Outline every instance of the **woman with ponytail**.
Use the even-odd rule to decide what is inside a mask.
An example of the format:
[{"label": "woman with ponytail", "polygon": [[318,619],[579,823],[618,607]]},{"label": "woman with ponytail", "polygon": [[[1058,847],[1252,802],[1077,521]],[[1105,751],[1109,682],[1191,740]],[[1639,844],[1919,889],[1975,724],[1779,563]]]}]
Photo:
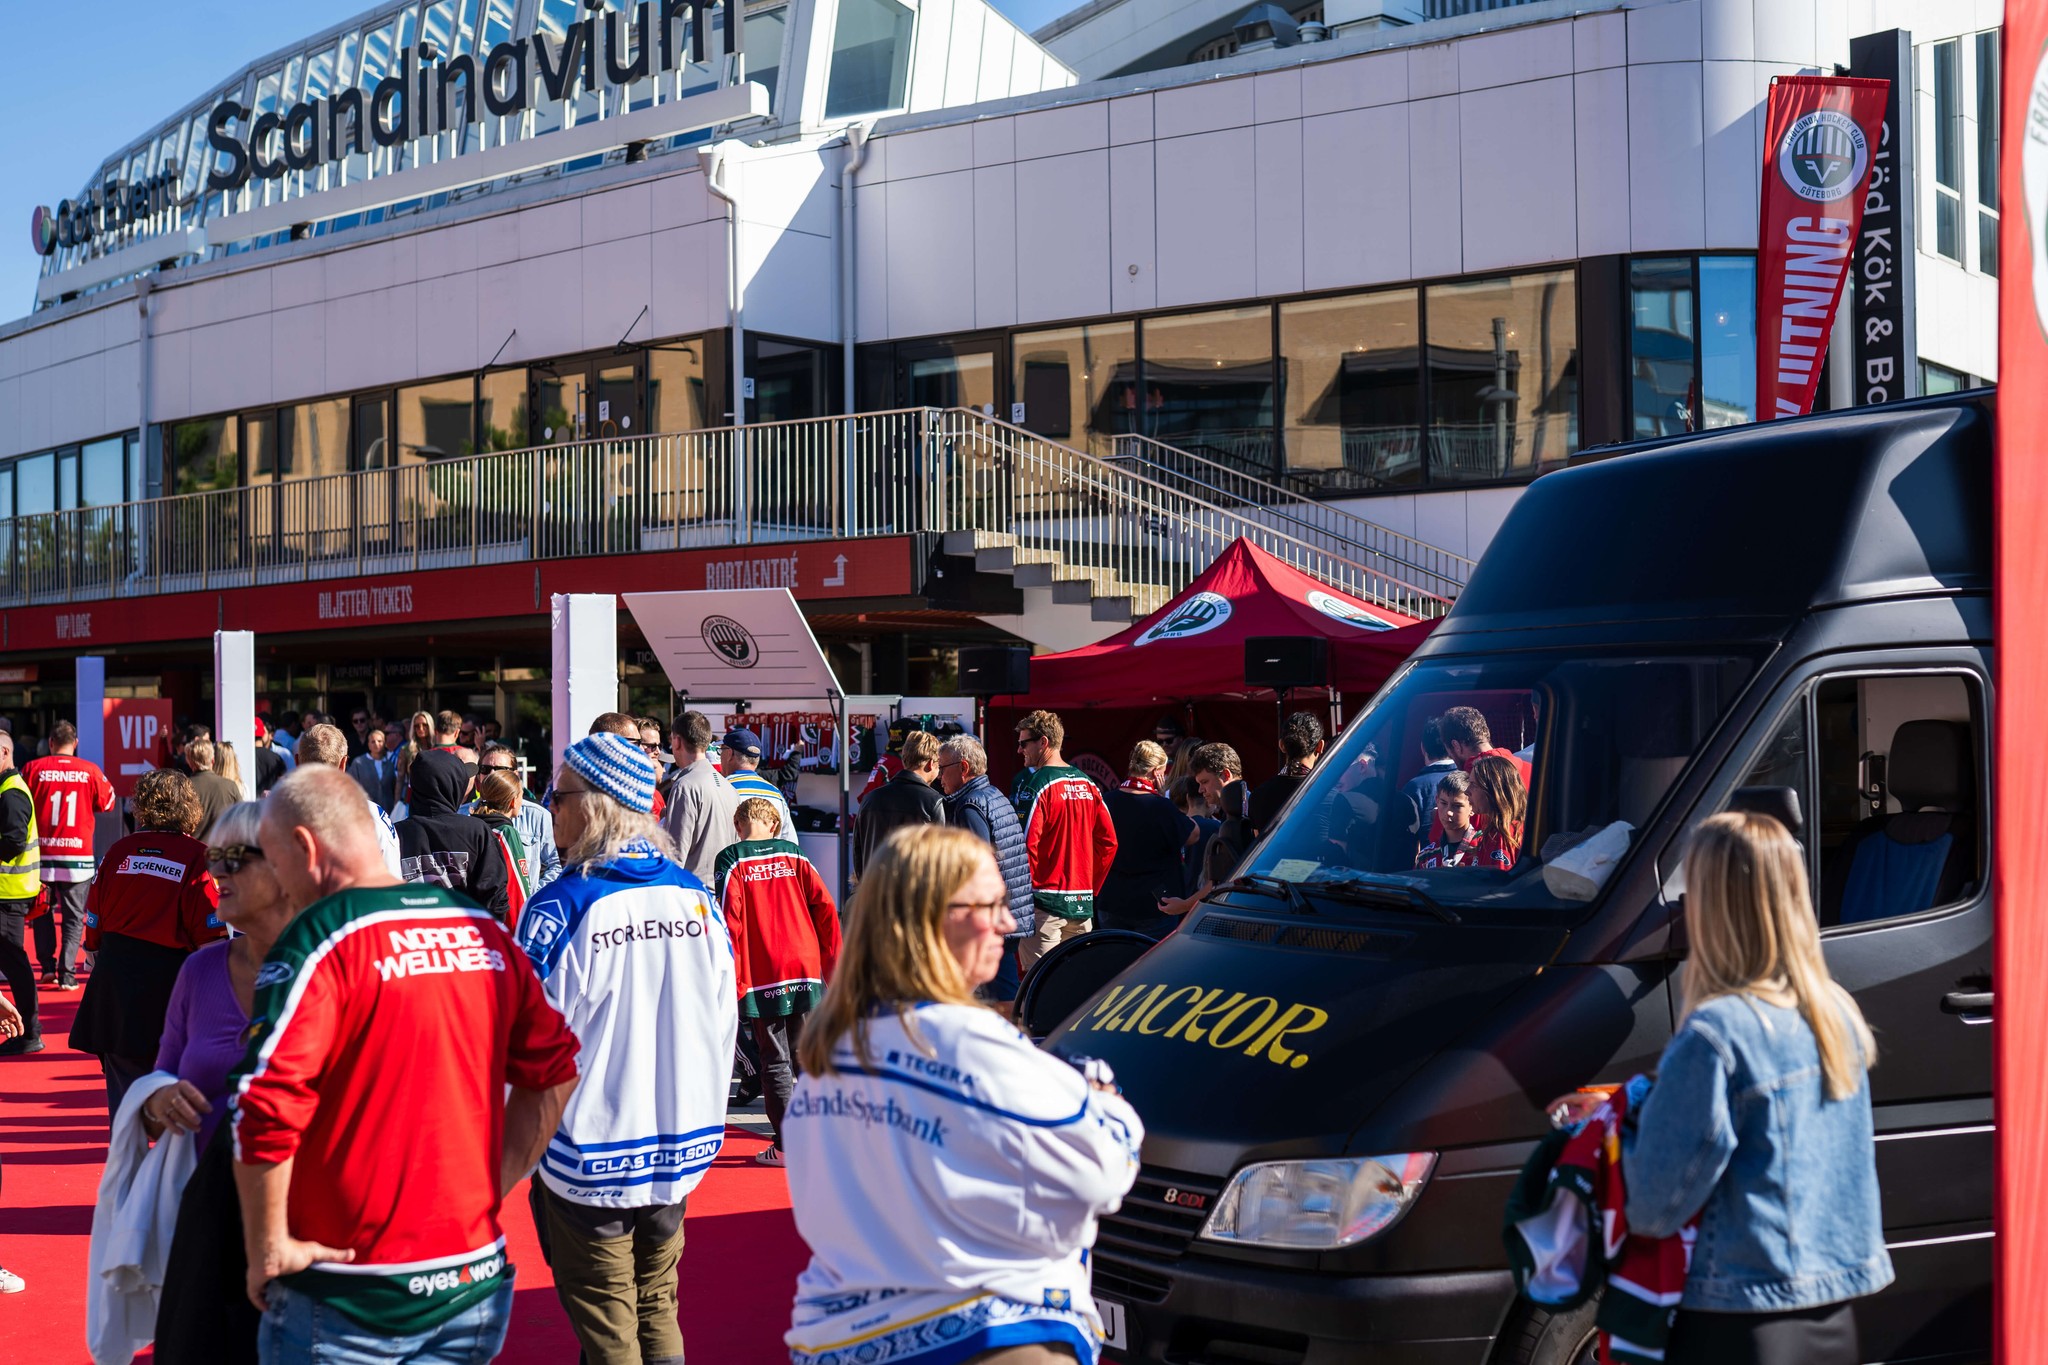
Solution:
[{"label": "woman with ponytail", "polygon": [[1851,1301],[1884,1288],[1894,1276],[1882,1235],[1868,1070],[1877,1056],[1872,1034],[1851,996],[1831,979],[1822,955],[1801,846],[1783,825],[1765,814],[1729,812],[1708,819],[1696,834],[1684,865],[1689,954],[1683,974],[1684,1015],[1622,1152],[1630,1232],[1647,1237],[1671,1236],[1698,1215],[1697,1238],[1666,1357],[1668,1365],[1851,1365],[1860,1359]]}]

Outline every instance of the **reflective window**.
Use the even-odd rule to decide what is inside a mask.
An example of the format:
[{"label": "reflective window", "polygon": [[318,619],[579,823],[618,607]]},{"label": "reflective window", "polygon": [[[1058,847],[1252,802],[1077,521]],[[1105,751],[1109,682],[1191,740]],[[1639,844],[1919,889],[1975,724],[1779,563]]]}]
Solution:
[{"label": "reflective window", "polygon": [[1931,54],[1934,115],[1930,132],[1934,143],[1935,195],[1935,252],[1961,263],[1963,130],[1959,39],[1933,44]]},{"label": "reflective window", "polygon": [[481,448],[485,450],[506,450],[522,448],[529,443],[526,407],[527,373],[524,369],[492,371],[483,376],[479,392],[482,428]]},{"label": "reflective window", "polygon": [[348,403],[341,399],[327,399],[298,404],[289,410],[291,423],[289,436],[284,445],[283,475],[292,479],[343,473],[348,469]]},{"label": "reflective window", "polygon": [[[745,14],[743,35],[746,52],[746,72],[748,81],[763,85],[768,94],[771,109],[775,108],[781,59],[787,22],[787,8],[778,8]],[[717,47],[708,45],[708,50],[715,52]]]},{"label": "reflective window", "polygon": [[58,452],[58,504],[60,510],[73,510],[79,506],[78,492],[79,453],[76,447]]},{"label": "reflective window", "polygon": [[756,395],[751,420],[768,422],[806,419],[826,415],[829,383],[824,369],[834,353],[823,347],[749,337],[749,349],[754,351],[746,373],[754,379]]},{"label": "reflective window", "polygon": [[2001,90],[2000,33],[1995,28],[1975,35],[1976,83],[1977,191],[1978,271],[1994,277],[1998,272],[1999,168],[2001,141],[1999,102]]},{"label": "reflective window", "polygon": [[387,396],[378,395],[355,400],[353,407],[352,436],[352,467],[359,469],[388,467],[399,463],[391,449],[391,401]]},{"label": "reflective window", "polygon": [[1259,472],[1273,469],[1274,372],[1272,350],[1272,312],[1267,306],[1147,319],[1142,328],[1144,367],[1141,407],[1146,434],[1177,447],[1244,470]]},{"label": "reflective window", "polygon": [[1136,326],[1127,322],[1083,326],[1016,335],[1012,341],[1014,380],[1012,394],[1023,407],[1022,425],[1034,432],[1103,457],[1113,454],[1114,436],[1137,431],[1137,367]]},{"label": "reflective window", "polygon": [[172,474],[171,485],[167,492],[177,494],[237,487],[241,482],[241,466],[239,456],[239,421],[234,418],[215,418],[174,424],[171,429],[170,461]]},{"label": "reflective window", "polygon": [[828,119],[901,108],[905,104],[913,18],[912,10],[892,0],[840,0],[834,34],[825,114]]},{"label": "reflective window", "polygon": [[249,458],[250,479],[252,483],[266,482],[278,477],[285,462],[281,447],[289,438],[280,424],[279,414],[273,410],[245,415],[243,425],[243,442]]},{"label": "reflective window", "polygon": [[474,448],[471,431],[474,390],[472,380],[466,378],[401,389],[398,394],[398,434],[400,462],[432,461],[470,453]]},{"label": "reflective window", "polygon": [[1280,312],[1281,353],[1284,359],[1286,469],[1291,473],[1305,473],[1330,488],[1388,487],[1412,484],[1421,480],[1420,325],[1417,290],[1404,289],[1359,296],[1281,304]]},{"label": "reflective window", "polygon": [[1430,456],[1432,478],[1449,482],[1478,482],[1533,475],[1568,458],[1577,445],[1577,333],[1575,281],[1569,270],[1430,287],[1426,299],[1431,413]]},{"label": "reflective window", "polygon": [[1697,333],[1692,257],[1638,258],[1630,263],[1630,371],[1632,402],[1632,437],[1642,439],[1683,433],[1697,429],[1698,379],[1695,356]]},{"label": "reflective window", "polygon": [[125,437],[114,437],[89,444],[83,447],[80,480],[80,504],[87,506],[106,506],[125,501],[125,466],[127,442]]},{"label": "reflective window", "polygon": [[1699,425],[1707,430],[1755,421],[1756,391],[1756,363],[1755,258],[1703,256],[1698,261],[1701,324],[1700,333],[1702,391]]},{"label": "reflective window", "polygon": [[650,347],[646,355],[650,430],[657,433],[692,431],[718,425],[708,410],[703,342],[681,340]]},{"label": "reflective window", "polygon": [[1920,362],[1921,392],[1928,395],[1935,395],[1959,392],[1970,386],[1967,375],[1949,368],[1929,362]]}]

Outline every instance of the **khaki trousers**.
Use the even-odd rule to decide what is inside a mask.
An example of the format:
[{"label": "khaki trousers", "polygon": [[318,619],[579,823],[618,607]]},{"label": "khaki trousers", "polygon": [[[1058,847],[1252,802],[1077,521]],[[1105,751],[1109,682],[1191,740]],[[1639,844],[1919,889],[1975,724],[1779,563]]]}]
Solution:
[{"label": "khaki trousers", "polygon": [[1065,940],[1089,932],[1092,927],[1092,919],[1076,920],[1064,919],[1040,909],[1033,932],[1018,939],[1019,963],[1020,975],[1028,973],[1040,957]]},{"label": "khaki trousers", "polygon": [[559,1198],[535,1176],[531,1196],[544,1256],[555,1276],[557,1293],[579,1342],[584,1365],[682,1365],[685,1344],[678,1321],[677,1266],[684,1243],[683,1204],[625,1209],[586,1208]]}]

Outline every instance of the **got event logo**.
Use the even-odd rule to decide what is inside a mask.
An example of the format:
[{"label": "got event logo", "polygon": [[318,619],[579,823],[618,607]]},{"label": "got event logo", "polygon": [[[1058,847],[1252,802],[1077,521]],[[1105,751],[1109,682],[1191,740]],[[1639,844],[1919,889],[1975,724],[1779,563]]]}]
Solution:
[{"label": "got event logo", "polygon": [[1835,203],[1850,194],[1862,181],[1869,159],[1867,140],[1861,128],[1846,113],[1833,109],[1818,109],[1804,115],[1794,122],[1777,149],[1777,166],[1782,180],[1796,196],[1814,203]]},{"label": "got event logo", "polygon": [[1148,629],[1135,641],[1139,646],[1165,639],[1180,639],[1202,634],[1221,626],[1231,617],[1233,609],[1229,599],[1213,591],[1203,591],[1187,599],[1166,618]]}]

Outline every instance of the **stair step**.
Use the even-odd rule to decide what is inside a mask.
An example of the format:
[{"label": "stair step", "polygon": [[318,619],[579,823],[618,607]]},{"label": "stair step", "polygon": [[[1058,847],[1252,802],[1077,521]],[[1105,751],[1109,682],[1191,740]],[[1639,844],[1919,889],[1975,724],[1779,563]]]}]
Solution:
[{"label": "stair step", "polygon": [[1098,596],[1090,600],[1091,620],[1101,622],[1129,623],[1137,618],[1136,604],[1130,596]]},{"label": "stair step", "polygon": [[1015,534],[977,529],[945,531],[943,541],[943,549],[946,554],[963,556],[972,555],[983,549],[1011,546],[1016,543]]}]

